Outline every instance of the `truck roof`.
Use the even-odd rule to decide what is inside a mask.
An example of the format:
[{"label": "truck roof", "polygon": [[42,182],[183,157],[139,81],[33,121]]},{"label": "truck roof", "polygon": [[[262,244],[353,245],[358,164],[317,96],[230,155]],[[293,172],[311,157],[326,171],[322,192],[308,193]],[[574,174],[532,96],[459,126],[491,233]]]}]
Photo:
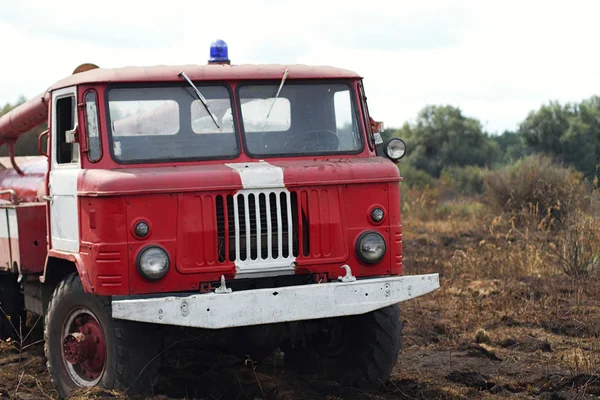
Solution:
[{"label": "truck roof", "polygon": [[59,81],[50,88],[50,90],[81,84],[106,83],[130,83],[174,81],[179,82],[183,79],[177,75],[184,70],[191,80],[200,81],[205,80],[209,81],[216,80],[280,80],[286,68],[288,69],[288,79],[309,79],[362,78],[358,73],[349,70],[325,66],[262,64],[253,64],[235,65],[217,64],[201,65],[194,64],[190,65],[170,66],[163,65],[143,67],[98,68],[72,75]]}]

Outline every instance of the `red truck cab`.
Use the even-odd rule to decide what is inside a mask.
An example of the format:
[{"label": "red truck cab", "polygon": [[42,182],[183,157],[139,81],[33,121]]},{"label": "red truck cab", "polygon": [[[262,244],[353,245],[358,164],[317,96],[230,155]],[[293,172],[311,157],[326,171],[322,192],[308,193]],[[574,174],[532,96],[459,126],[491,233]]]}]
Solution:
[{"label": "red truck cab", "polygon": [[[333,378],[355,382],[385,380],[396,362],[400,343],[399,303],[439,288],[438,275],[402,276],[402,233],[398,170],[395,163],[404,153],[404,143],[398,138],[382,144],[376,125],[369,115],[361,77],[354,72],[332,67],[296,65],[230,65],[224,43],[216,42],[208,65],[102,68],[90,66],[58,82],[40,96],[0,118],[0,138],[10,143],[33,125],[48,122],[47,173],[36,179],[41,188],[36,199],[9,201],[2,205],[7,213],[17,210],[8,234],[36,223],[39,238],[24,240],[18,252],[6,252],[8,265],[0,283],[13,288],[9,299],[19,316],[21,307],[45,316],[46,356],[57,391],[65,397],[75,388],[98,385],[144,391],[157,370],[163,327],[176,326],[204,329],[257,329],[269,352],[280,346],[289,361],[300,362],[308,353],[327,361]],[[11,262],[12,254],[34,252],[39,256],[25,268]],[[379,338],[382,329],[389,337],[388,343]],[[252,355],[252,342],[244,352]],[[384,356],[368,357],[383,350]],[[323,329],[333,323],[338,329]]]}]

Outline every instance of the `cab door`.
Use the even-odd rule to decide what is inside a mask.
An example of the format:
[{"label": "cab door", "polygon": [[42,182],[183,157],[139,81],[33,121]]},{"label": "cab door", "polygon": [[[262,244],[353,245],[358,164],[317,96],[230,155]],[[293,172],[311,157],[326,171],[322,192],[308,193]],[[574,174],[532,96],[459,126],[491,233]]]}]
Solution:
[{"label": "cab door", "polygon": [[77,111],[77,92],[75,86],[54,91],[52,95],[52,124],[51,131],[52,139],[51,160],[49,182],[49,197],[51,240],[51,249],[69,252],[79,252],[79,211],[77,193],[77,179],[81,170],[80,151],[76,133],[78,124]]}]

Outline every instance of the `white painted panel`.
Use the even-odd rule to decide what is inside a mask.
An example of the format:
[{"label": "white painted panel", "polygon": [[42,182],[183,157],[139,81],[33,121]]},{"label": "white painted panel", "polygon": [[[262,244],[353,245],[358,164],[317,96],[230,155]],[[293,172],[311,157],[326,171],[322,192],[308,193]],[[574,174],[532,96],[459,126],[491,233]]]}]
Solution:
[{"label": "white painted panel", "polygon": [[0,238],[7,239],[10,237],[9,234],[7,211],[8,209],[4,208],[0,209]]},{"label": "white painted panel", "polygon": [[244,163],[230,163],[225,165],[237,171],[240,175],[244,189],[284,188],[283,169],[263,161],[258,162]]},{"label": "white painted panel", "polygon": [[429,293],[439,288],[439,274],[429,274],[427,275],[399,276],[385,278],[365,279],[347,283],[335,282],[266,289],[245,290],[228,294],[206,293],[181,297],[167,296],[142,299],[112,300],[112,314],[113,318],[153,323],[214,329],[344,316],[363,314],[372,311]]},{"label": "white painted panel", "polygon": [[52,249],[74,252],[79,252],[79,223],[77,195],[77,180],[80,170],[78,169],[65,169],[61,168],[50,171],[50,192],[52,199],[50,202],[50,208]]},{"label": "white painted panel", "polygon": [[[68,164],[58,164],[56,158],[57,141],[56,122],[56,101],[61,98],[67,97],[72,95],[76,97],[76,87],[71,87],[58,90],[53,93],[52,137],[53,145],[53,150],[51,168],[49,179],[49,193],[51,197],[50,204],[51,236],[52,248],[58,250],[72,252],[79,252],[79,215],[77,193],[77,182],[78,176],[81,170],[80,162]],[[75,112],[75,123],[77,126],[77,112]],[[77,145],[73,151],[78,151]]]},{"label": "white painted panel", "polygon": [[10,209],[6,209],[8,215],[8,219],[9,233],[11,239],[18,239],[19,235],[17,217],[16,209],[12,208],[8,208]]}]

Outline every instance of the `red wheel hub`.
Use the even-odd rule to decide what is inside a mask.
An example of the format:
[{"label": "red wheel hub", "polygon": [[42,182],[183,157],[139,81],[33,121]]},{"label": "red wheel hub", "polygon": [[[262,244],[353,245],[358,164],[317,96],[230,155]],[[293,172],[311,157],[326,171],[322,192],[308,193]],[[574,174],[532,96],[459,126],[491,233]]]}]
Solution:
[{"label": "red wheel hub", "polygon": [[104,369],[105,355],[106,346],[104,336],[101,328],[95,318],[88,314],[84,314],[77,317],[69,328],[69,332],[63,341],[63,354],[66,361],[73,366],[76,373],[83,379],[92,381],[98,378]]}]

